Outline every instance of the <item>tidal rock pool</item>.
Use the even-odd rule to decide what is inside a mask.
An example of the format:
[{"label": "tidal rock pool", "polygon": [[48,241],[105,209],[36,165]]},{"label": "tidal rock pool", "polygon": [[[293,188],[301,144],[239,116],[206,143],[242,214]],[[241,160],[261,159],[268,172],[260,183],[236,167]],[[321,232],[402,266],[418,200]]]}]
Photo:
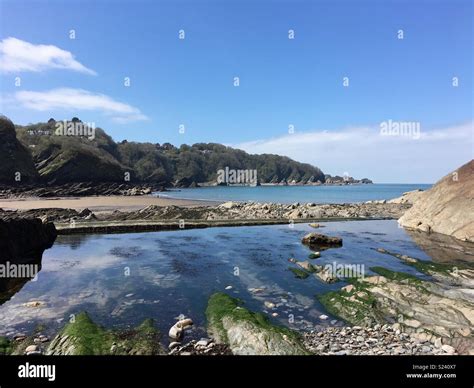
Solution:
[{"label": "tidal rock pool", "polygon": [[310,330],[320,326],[340,326],[344,323],[329,314],[317,300],[317,296],[344,286],[344,281],[328,284],[312,275],[301,280],[289,268],[291,258],[319,265],[355,266],[362,275],[372,275],[370,267],[379,266],[416,275],[421,278],[427,277],[389,255],[376,252],[377,247],[426,260],[432,260],[395,221],[352,221],[348,222],[326,222],[318,232],[343,238],[343,247],[323,250],[319,258],[309,259],[311,251],[300,242],[305,233],[316,231],[307,224],[240,227],[226,227],[176,231],[102,235],[79,235],[59,236],[53,247],[45,252],[42,259],[42,267],[37,278],[8,291],[7,297],[3,296],[0,308],[0,335],[12,335],[19,332],[30,333],[40,326],[42,332],[53,334],[76,314],[86,310],[94,321],[108,328],[129,328],[140,324],[144,319],[153,318],[163,335],[163,342],[167,342],[166,334],[179,316],[191,317],[195,323],[191,331],[186,332],[186,338],[199,338],[206,335],[205,311],[209,297],[216,291],[222,291],[243,300],[247,308],[267,314],[270,320],[298,331]]}]

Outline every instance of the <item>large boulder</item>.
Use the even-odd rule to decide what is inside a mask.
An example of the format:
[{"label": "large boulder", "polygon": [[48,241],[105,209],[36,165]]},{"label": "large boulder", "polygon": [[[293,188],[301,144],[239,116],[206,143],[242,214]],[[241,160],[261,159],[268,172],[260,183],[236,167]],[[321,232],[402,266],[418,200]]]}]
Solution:
[{"label": "large boulder", "polygon": [[0,276],[0,305],[7,301],[14,295],[32,278],[41,270],[41,261],[44,250],[52,246],[55,240],[57,233],[54,224],[50,223],[44,223],[39,219],[13,218],[4,215],[4,219],[0,219],[0,265],[5,266],[7,269],[12,263],[17,272],[16,275],[11,274]]},{"label": "large boulder", "polygon": [[39,177],[37,172],[30,152],[17,138],[14,124],[9,119],[4,116],[0,116],[0,153],[1,157],[0,170],[0,183],[8,184],[29,183],[37,181]]},{"label": "large boulder", "polygon": [[324,250],[334,247],[340,247],[343,245],[342,238],[338,237],[327,236],[322,234],[314,233],[309,233],[302,238],[302,243],[312,249],[317,251]]},{"label": "large boulder", "polygon": [[298,334],[286,328],[273,325],[261,314],[252,312],[241,306],[241,304],[238,300],[223,293],[216,293],[211,296],[209,300],[206,312],[208,323],[208,331],[214,338],[217,343],[224,343],[229,346],[233,354],[240,355],[302,355],[309,353],[303,346],[300,338]]},{"label": "large boulder", "polygon": [[1,251],[0,264],[7,261],[14,262],[27,262],[33,260],[41,256],[44,250],[50,248],[53,244],[57,236],[57,232],[53,223],[44,223],[39,219],[12,218],[8,219],[0,220],[0,253]]},{"label": "large boulder", "polygon": [[410,209],[399,219],[399,224],[406,228],[420,230],[426,232],[434,232],[449,235],[461,240],[474,242],[474,160],[471,160],[460,168],[444,177],[430,189],[423,193]]}]

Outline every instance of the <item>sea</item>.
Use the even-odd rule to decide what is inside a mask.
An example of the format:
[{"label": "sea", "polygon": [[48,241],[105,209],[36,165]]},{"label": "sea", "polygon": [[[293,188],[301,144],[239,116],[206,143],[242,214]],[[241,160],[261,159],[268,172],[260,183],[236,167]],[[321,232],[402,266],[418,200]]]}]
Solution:
[{"label": "sea", "polygon": [[359,185],[350,185],[338,186],[334,185],[310,186],[258,186],[254,187],[244,186],[218,186],[180,189],[174,189],[167,192],[154,193],[159,197],[211,201],[247,201],[281,203],[351,203],[378,200],[389,200],[400,196],[405,192],[418,189],[425,190],[429,189],[433,185],[429,184],[363,184]]}]

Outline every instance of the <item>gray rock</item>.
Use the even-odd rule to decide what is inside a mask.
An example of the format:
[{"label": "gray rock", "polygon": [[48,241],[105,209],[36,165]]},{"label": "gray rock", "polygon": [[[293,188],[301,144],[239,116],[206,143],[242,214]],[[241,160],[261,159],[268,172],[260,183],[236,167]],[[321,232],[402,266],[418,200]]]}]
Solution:
[{"label": "gray rock", "polygon": [[180,342],[174,341],[172,342],[168,345],[168,349],[171,350],[172,350],[180,346]]},{"label": "gray rock", "polygon": [[455,348],[454,348],[451,346],[446,344],[441,346],[441,350],[448,354],[455,354],[456,352]]},{"label": "gray rock", "polygon": [[474,161],[473,159],[453,172],[445,176],[430,189],[425,192],[417,199],[412,208],[407,211],[399,220],[400,225],[410,229],[414,229],[429,233],[434,232],[442,234],[449,235],[461,240],[474,242],[474,211],[472,211],[472,204],[474,200]]}]

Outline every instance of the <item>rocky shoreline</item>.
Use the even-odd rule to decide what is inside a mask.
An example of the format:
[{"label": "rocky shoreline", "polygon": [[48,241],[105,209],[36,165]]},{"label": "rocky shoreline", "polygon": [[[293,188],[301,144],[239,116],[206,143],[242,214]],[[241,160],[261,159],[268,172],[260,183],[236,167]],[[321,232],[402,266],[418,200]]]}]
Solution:
[{"label": "rocky shoreline", "polygon": [[191,207],[173,206],[161,206],[151,205],[135,211],[94,212],[88,209],[81,210],[56,208],[23,210],[0,210],[0,219],[13,218],[39,218],[44,222],[53,222],[58,226],[65,226],[69,224],[85,226],[89,223],[97,226],[98,223],[127,222],[131,223],[135,222],[190,221],[219,221],[280,220],[285,223],[292,222],[292,220],[371,219],[397,219],[412,205],[408,204],[370,203],[329,204],[318,204],[312,203],[302,204],[296,203],[288,205],[282,204],[247,202],[227,202],[216,206],[195,206]]},{"label": "rocky shoreline", "polygon": [[384,324],[385,325],[377,324],[371,327],[352,326],[328,328],[321,331],[314,331],[304,334],[304,343],[307,349],[316,355],[453,355],[457,354],[456,350],[450,345],[443,345],[440,341],[434,344],[424,339],[402,332],[397,324],[392,325]]},{"label": "rocky shoreline", "polygon": [[319,301],[324,305],[329,312],[356,326],[369,327],[379,324],[396,322],[397,328],[403,332],[438,345],[449,345],[462,354],[474,354],[474,299],[471,294],[474,284],[474,269],[457,265],[439,263],[420,260],[409,256],[391,252],[379,247],[378,251],[395,257],[428,277],[417,276],[404,272],[396,272],[383,267],[373,267],[369,269],[377,275],[358,278],[344,279],[349,283],[337,291],[332,291],[318,297]]},{"label": "rocky shoreline", "polygon": [[18,198],[30,198],[34,197],[41,198],[74,197],[101,196],[136,196],[149,195],[153,192],[163,191],[167,189],[161,185],[146,183],[135,184],[129,183],[105,183],[81,182],[79,183],[66,183],[59,185],[0,185],[0,198],[5,198],[9,199]]},{"label": "rocky shoreline", "polygon": [[[39,331],[30,336],[20,333],[15,334],[12,338],[0,337],[0,354],[25,355],[31,356],[42,355],[155,355],[185,356],[198,355],[212,356],[235,355],[394,355],[458,355],[457,349],[439,338],[433,341],[427,335],[405,332],[399,323],[364,326],[323,327],[300,334],[284,327],[271,324],[265,315],[252,312],[243,307],[240,301],[220,292],[210,296],[207,312],[209,336],[198,340],[186,340],[182,337],[178,338],[171,338],[167,350],[161,343],[162,335],[155,328],[152,320],[146,320],[138,327],[126,330],[109,330],[95,324],[85,312],[80,313],[51,339]],[[462,353],[466,354],[465,350],[461,349]],[[192,322],[189,318],[183,319]]]}]

